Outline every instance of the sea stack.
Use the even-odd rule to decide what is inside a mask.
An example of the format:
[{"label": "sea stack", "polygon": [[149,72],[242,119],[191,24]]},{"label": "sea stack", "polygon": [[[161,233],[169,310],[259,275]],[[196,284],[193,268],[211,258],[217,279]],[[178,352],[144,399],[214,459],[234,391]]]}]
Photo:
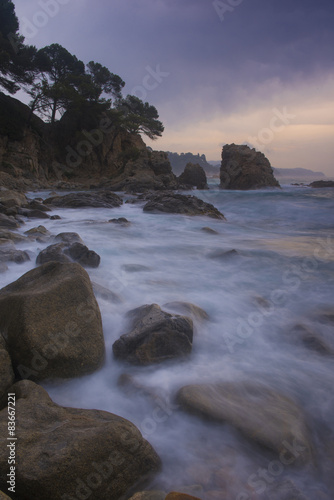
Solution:
[{"label": "sea stack", "polygon": [[223,146],[222,155],[222,159],[220,171],[220,187],[223,189],[244,190],[257,189],[268,187],[280,187],[279,182],[275,179],[271,165],[269,161],[264,154],[253,149],[246,145],[241,145],[232,144]]}]

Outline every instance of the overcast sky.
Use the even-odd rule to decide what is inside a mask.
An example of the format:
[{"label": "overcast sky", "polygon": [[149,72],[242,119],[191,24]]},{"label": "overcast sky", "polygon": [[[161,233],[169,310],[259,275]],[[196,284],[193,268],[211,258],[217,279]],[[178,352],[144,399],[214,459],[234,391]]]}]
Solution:
[{"label": "overcast sky", "polygon": [[[334,0],[74,0],[14,0],[22,34],[26,36],[26,42],[40,47],[58,42],[86,63],[92,60],[102,63],[126,82],[125,93],[134,94],[156,106],[165,128],[164,136],[153,143],[155,149],[206,154],[208,160],[219,160],[223,143],[248,143],[265,153],[274,167],[300,167],[323,171],[334,178]],[[152,141],[144,141],[152,147]]]}]

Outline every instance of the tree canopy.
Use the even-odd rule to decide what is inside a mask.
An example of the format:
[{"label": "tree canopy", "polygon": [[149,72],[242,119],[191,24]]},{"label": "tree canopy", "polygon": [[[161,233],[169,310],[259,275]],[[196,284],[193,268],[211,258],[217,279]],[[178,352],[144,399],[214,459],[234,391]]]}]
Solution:
[{"label": "tree canopy", "polygon": [[125,129],[131,133],[143,133],[152,139],[162,135],[164,128],[162,123],[158,120],[159,116],[155,107],[137,97],[129,95],[124,99],[121,92],[125,84],[121,77],[113,73],[109,69],[98,62],[91,61],[86,65],[62,46],[55,43],[38,50],[33,46],[24,45],[24,38],[19,33],[19,22],[15,13],[15,6],[11,0],[0,0],[0,87],[13,94],[22,87],[31,98],[30,104],[31,114],[35,112],[50,122],[52,126],[64,113],[69,112],[80,114],[84,111],[96,116],[107,112],[115,121],[115,126]]}]

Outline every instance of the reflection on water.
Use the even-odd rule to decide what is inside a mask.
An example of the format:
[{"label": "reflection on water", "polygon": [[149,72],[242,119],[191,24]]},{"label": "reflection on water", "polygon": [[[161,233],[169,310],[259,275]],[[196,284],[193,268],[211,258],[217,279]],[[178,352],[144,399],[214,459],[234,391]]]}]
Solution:
[{"label": "reflection on water", "polygon": [[[54,234],[66,231],[77,231],[86,244],[101,255],[101,267],[89,271],[92,280],[118,294],[121,300],[115,304],[98,295],[108,355],[105,366],[98,373],[79,379],[46,386],[52,398],[61,405],[106,410],[125,417],[136,424],[162,457],[164,469],[151,486],[155,489],[184,491],[204,499],[224,498],[233,499],[301,498],[300,490],[308,499],[333,498],[320,495],[333,491],[332,467],[334,455],[333,395],[334,341],[332,316],[320,313],[324,307],[333,308],[334,282],[333,191],[291,189],[256,192],[228,192],[215,189],[197,194],[223,212],[228,222],[166,214],[144,214],[140,204],[126,204],[116,209],[56,209],[62,219],[57,221],[43,220],[43,225]],[[299,467],[295,462],[285,466],[272,452],[241,436],[232,426],[205,421],[180,411],[174,400],[175,393],[184,385],[222,381],[237,382],[243,380],[264,384],[296,402],[302,410],[312,438],[316,466]],[[176,301],[190,302],[203,308],[209,316],[209,321],[197,321],[192,355],[186,360],[145,368],[133,368],[116,361],[112,357],[112,343],[126,330],[125,313],[134,307],[154,303],[161,305]],[[0,276],[2,287],[32,268],[38,252],[47,245],[31,241],[19,247],[30,251],[31,261],[20,266],[10,263],[8,271]],[[123,372],[131,374],[144,389],[128,393],[116,383]],[[132,224],[127,227],[107,223],[110,218],[126,217]],[[320,353],[309,339],[310,335],[326,346],[328,352]],[[38,224],[33,220],[19,230],[23,232]],[[202,231],[207,226],[219,234]],[[304,325],[306,331],[295,329],[296,325]],[[228,259],[223,253],[236,250]]]}]

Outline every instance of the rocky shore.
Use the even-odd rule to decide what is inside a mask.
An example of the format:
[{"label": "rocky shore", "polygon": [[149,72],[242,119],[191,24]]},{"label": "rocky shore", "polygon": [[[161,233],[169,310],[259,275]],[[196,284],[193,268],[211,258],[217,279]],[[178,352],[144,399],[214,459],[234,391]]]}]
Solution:
[{"label": "rocky shore", "polygon": [[[116,304],[122,300],[115,292],[91,281],[87,270],[100,266],[100,255],[85,245],[79,234],[71,232],[50,233],[41,225],[27,231],[24,236],[16,230],[27,220],[54,217],[60,206],[78,210],[84,207],[114,209],[124,204],[121,197],[107,190],[62,195],[54,194],[46,199],[28,199],[24,194],[2,189],[1,194],[0,234],[2,271],[5,272],[6,262],[22,262],[31,257],[18,248],[22,242],[38,240],[45,248],[37,255],[36,266],[0,291],[0,312],[1,406],[0,489],[7,492],[8,454],[7,448],[8,394],[15,398],[17,423],[15,435],[19,444],[16,451],[15,493],[9,497],[3,493],[2,498],[29,500],[88,498],[92,499],[171,500],[222,500],[230,498],[228,491],[239,491],[229,467],[208,465],[208,469],[193,465],[184,470],[185,484],[196,484],[199,479],[204,486],[201,490],[180,488],[184,493],[174,491],[152,490],[154,479],[161,469],[161,458],[132,422],[106,411],[62,407],[53,402],[41,384],[90,375],[101,369],[111,352],[107,352],[99,307],[95,295]],[[285,394],[265,383],[238,380],[231,382],[216,380],[209,383],[185,385],[169,396],[180,414],[185,412],[211,425],[232,427],[243,443],[258,453],[283,466],[315,471],[317,467],[316,441],[303,408]],[[128,311],[124,318],[124,331],[112,346],[113,358],[126,367],[135,366],[138,370],[163,364],[180,363],[191,356],[199,338],[193,333],[203,330],[211,315],[195,304],[176,300],[165,304],[143,304],[138,308]],[[225,224],[225,217],[215,207],[193,196],[186,196],[167,191],[140,195],[135,201],[142,204],[145,213],[173,213],[196,217],[210,217]],[[130,396],[134,393],[154,402],[160,400],[162,392],[146,386],[134,377],[125,374],[118,383]],[[329,356],[333,355],[314,334],[297,325],[291,334],[308,349]],[[305,498],[294,483],[286,482],[276,490],[266,489],[271,499]],[[111,219],[110,223],[126,229],[132,225],[125,219]],[[262,494],[253,494],[248,484],[247,498],[263,500]],[[319,499],[330,500],[327,495],[319,489]],[[128,272],[139,272],[143,269],[132,267]]]}]

